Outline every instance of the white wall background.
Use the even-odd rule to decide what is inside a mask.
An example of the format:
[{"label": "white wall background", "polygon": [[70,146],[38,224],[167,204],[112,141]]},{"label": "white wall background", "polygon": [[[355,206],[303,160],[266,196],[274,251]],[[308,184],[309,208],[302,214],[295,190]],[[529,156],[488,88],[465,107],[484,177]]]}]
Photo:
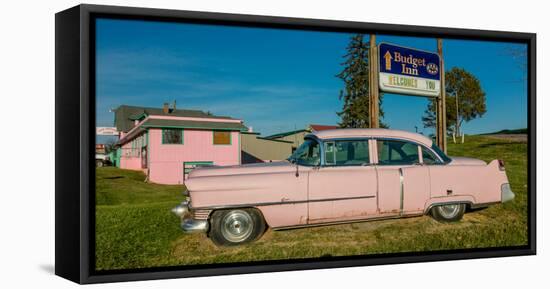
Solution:
[{"label": "white wall background", "polygon": [[[177,288],[231,287],[250,288],[340,288],[344,285],[378,288],[426,288],[431,286],[448,289],[469,287],[490,288],[522,288],[529,286],[542,287],[550,282],[548,271],[549,263],[548,238],[549,198],[544,196],[550,187],[544,180],[549,175],[541,164],[550,162],[549,155],[543,151],[549,142],[549,135],[544,127],[550,123],[548,94],[550,33],[549,9],[544,1],[417,1],[405,0],[353,1],[344,0],[320,2],[270,0],[266,1],[224,0],[178,1],[89,1],[89,3],[205,11],[389,23],[528,32],[536,32],[538,36],[538,149],[538,256],[505,258],[321,270],[137,282],[98,285],[107,288],[144,288],[148,287]],[[79,4],[78,1],[8,1],[0,3],[0,121],[3,131],[0,141],[0,288],[30,287],[51,288],[63,288],[76,287],[73,283],[53,275],[54,257],[54,13]]]}]

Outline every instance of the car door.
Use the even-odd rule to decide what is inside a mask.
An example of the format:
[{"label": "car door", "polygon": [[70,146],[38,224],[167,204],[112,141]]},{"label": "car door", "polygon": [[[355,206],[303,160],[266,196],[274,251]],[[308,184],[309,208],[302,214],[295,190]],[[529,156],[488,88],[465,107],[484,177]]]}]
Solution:
[{"label": "car door", "polygon": [[[254,190],[254,199],[252,202],[262,203],[269,203],[266,205],[259,205],[258,207],[271,227],[289,227],[307,224],[308,214],[308,191],[309,173],[313,168],[320,166],[321,156],[321,150],[319,142],[312,138],[306,138],[302,144],[293,153],[289,158],[290,163],[281,163],[278,165],[274,163],[263,165],[278,166],[279,168],[268,174],[255,174],[257,175],[244,174],[242,184]],[[253,179],[262,178],[262,181],[255,185]],[[250,196],[243,202],[251,202],[251,201]],[[263,166],[260,163],[256,166]],[[231,178],[234,179],[239,177],[237,176]],[[273,202],[277,204],[268,204]]]},{"label": "car door", "polygon": [[422,162],[421,145],[410,141],[395,139],[376,139],[376,167],[378,179],[378,210],[381,215],[400,215],[415,214],[423,212],[425,203],[430,197],[430,176],[428,168]]},{"label": "car door", "polygon": [[367,218],[376,214],[377,207],[376,202],[376,191],[377,187],[376,170],[371,163],[368,139],[350,139],[348,140],[332,140],[323,142],[323,156],[322,165],[311,170],[309,174],[308,207],[308,220],[309,224]]}]

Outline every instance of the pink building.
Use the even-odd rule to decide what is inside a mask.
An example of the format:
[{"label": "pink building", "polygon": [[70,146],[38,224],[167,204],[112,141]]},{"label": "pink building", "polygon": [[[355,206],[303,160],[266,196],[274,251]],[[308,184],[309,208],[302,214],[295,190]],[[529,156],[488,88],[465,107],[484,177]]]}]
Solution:
[{"label": "pink building", "polygon": [[149,182],[164,184],[182,184],[190,170],[197,166],[220,165],[236,165],[241,163],[241,131],[246,131],[247,127],[243,125],[242,120],[221,116],[216,116],[201,111],[180,109],[170,108],[166,103],[162,109],[127,106],[123,105],[115,110],[115,125],[121,133],[119,143],[119,160],[116,165],[123,169],[142,170],[147,176]]}]

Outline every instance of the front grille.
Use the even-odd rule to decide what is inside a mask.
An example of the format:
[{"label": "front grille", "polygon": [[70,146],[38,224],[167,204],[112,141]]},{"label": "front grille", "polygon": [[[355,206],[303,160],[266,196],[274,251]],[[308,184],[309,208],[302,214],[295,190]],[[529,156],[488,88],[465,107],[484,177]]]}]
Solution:
[{"label": "front grille", "polygon": [[200,220],[207,220],[209,216],[209,215],[212,210],[194,210],[193,213],[193,219]]}]

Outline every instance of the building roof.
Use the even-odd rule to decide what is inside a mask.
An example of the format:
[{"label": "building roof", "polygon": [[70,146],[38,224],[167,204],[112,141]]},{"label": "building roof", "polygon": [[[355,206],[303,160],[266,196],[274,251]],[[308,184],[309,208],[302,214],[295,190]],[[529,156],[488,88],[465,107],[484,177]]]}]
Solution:
[{"label": "building roof", "polygon": [[247,131],[248,128],[240,122],[228,122],[198,121],[192,120],[170,119],[159,119],[151,118],[146,120],[120,140],[119,141],[120,144],[125,143],[139,135],[143,132],[148,128],[169,128],[192,129],[221,130],[234,131]]},{"label": "building roof", "polygon": [[330,125],[329,125],[310,124],[306,129],[302,129],[285,132],[283,132],[271,135],[265,137],[265,139],[273,139],[282,138],[287,136],[304,132],[310,132],[321,131],[331,129],[335,129],[339,128],[338,126]]},{"label": "building roof", "polygon": [[304,129],[299,129],[301,130],[297,130],[285,132],[280,133],[271,135],[264,137],[266,139],[273,139],[280,138],[291,135],[303,132],[309,132],[308,130]]},{"label": "building roof", "polygon": [[187,120],[169,119],[147,119],[141,126],[146,128],[150,127],[157,128],[175,128],[198,129],[221,130],[242,131],[246,131],[248,128],[241,123],[231,122],[224,122],[202,121]]},{"label": "building roof", "polygon": [[340,126],[330,125],[326,125],[310,124],[309,129],[310,127],[311,131],[320,131],[332,129],[338,129],[339,127]]},{"label": "building roof", "polygon": [[326,130],[318,132],[314,132],[310,134],[315,136],[320,139],[345,138],[362,137],[397,138],[409,140],[417,142],[430,147],[433,141],[429,138],[420,134],[400,130],[384,129],[373,129],[351,128],[343,129]]},{"label": "building roof", "polygon": [[136,106],[122,105],[115,109],[115,125],[118,131],[127,132],[134,127],[134,121],[143,119],[147,116],[153,115],[185,117],[206,118],[229,119],[234,119],[227,116],[217,116],[200,110],[176,109],[170,108],[168,113],[164,113],[163,108],[140,107]]}]

